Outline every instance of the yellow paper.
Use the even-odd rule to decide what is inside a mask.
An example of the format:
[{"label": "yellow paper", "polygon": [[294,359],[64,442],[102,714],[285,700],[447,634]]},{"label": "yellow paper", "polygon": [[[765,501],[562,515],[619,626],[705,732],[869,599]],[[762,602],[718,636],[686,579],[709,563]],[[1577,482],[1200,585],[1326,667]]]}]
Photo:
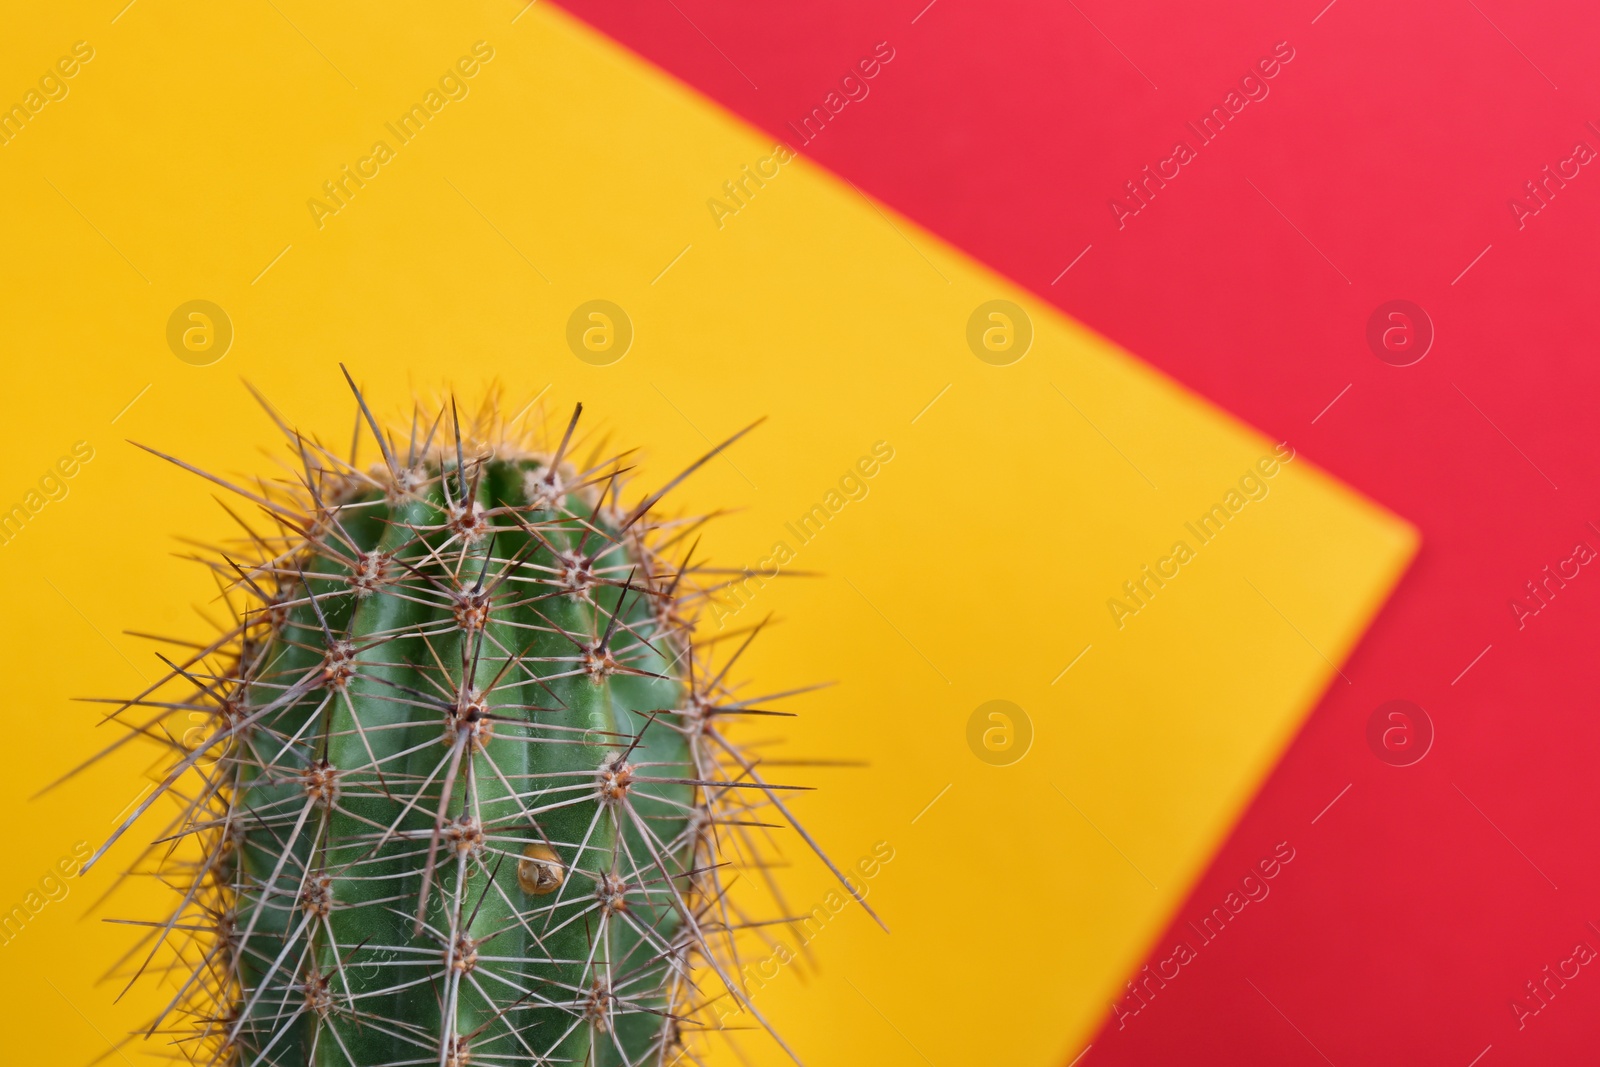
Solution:
[{"label": "yellow paper", "polygon": [[[170,996],[172,977],[134,987],[96,983],[134,936],[100,916],[155,917],[161,890],[134,882],[87,920],[128,847],[51,901],[40,881],[81,842],[98,843],[140,791],[151,751],[128,751],[37,802],[30,794],[113,736],[75,696],[129,695],[160,672],[151,644],[123,631],[206,637],[216,589],[176,536],[211,542],[232,533],[207,484],[124,443],[129,437],[223,474],[270,474],[276,432],[239,383],[246,376],[305,430],[348,442],[354,410],[336,364],[345,361],[383,413],[405,410],[412,392],[452,385],[469,399],[498,379],[515,405],[540,393],[557,410],[580,399],[620,446],[644,446],[641,488],[659,484],[719,439],[763,414],[768,423],[677,491],[682,508],[731,510],[706,533],[702,550],[721,566],[772,566],[779,541],[793,553],[784,575],[722,606],[730,628],[773,613],[781,622],[740,662],[756,693],[833,680],[837,687],[792,702],[803,717],[748,732],[788,740],[773,756],[867,762],[869,766],[785,770],[787,780],[819,787],[793,806],[841,866],[868,860],[870,900],[894,931],[886,936],[855,907],[829,912],[827,875],[792,839],[781,879],[797,912],[822,907],[806,961],[757,974],[755,1002],[811,1064],[1063,1064],[1083,1048],[1122,982],[1206,863],[1391,588],[1416,546],[1413,530],[1295,457],[1206,544],[1186,531],[1277,446],[814,165],[773,160],[773,142],[548,4],[315,5],[294,1],[179,6],[116,1],[19,9],[0,47],[0,92],[20,100],[82,40],[94,53],[0,150],[0,193],[9,205],[0,310],[6,325],[0,506],[28,512],[0,551],[9,770],[0,782],[11,825],[0,910],[40,903],[0,949],[0,995],[13,1062],[79,1063],[103,1053]],[[992,767],[969,749],[969,717],[992,699],[1020,706],[1034,735],[1020,762]],[[1021,305],[1033,331],[1026,356],[1001,367],[968,347],[969,318],[992,299]],[[579,359],[568,346],[569,317],[592,299],[623,308],[633,336],[621,360]],[[168,345],[169,317],[194,299],[221,307],[234,334],[227,354],[207,367],[203,320],[187,362]],[[466,58],[476,69],[426,122],[389,130]],[[732,215],[709,206],[749,166],[772,174]],[[1146,565],[1178,569],[1141,607],[1125,595]],[[783,1062],[775,1047],[747,1031],[738,1042],[756,1064]],[[156,1062],[160,1038],[126,1047],[129,1062]],[[93,457],[57,477],[76,446]],[[1162,565],[1182,540],[1194,558]],[[717,1042],[710,1062],[738,1062]]]}]

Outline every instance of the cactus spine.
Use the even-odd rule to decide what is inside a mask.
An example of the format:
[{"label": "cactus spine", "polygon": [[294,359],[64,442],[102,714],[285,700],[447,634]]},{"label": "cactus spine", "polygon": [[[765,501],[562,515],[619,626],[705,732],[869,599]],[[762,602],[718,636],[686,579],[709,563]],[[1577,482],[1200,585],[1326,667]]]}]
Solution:
[{"label": "cactus spine", "polygon": [[[172,754],[158,789],[131,814],[117,836],[164,795],[178,799],[179,812],[140,860],[179,889],[180,904],[145,940],[172,949],[192,971],[159,1020],[196,1062],[262,1067],[539,1064],[632,1067],[673,1062],[716,999],[761,1017],[741,990],[731,953],[738,921],[726,901],[728,851],[762,855],[747,824],[789,815],[778,790],[727,737],[727,723],[757,708],[732,694],[721,666],[693,642],[695,604],[704,598],[685,544],[699,521],[655,519],[660,492],[624,509],[619,459],[574,461],[577,412],[553,451],[529,448],[507,432],[492,408],[466,428],[450,413],[414,419],[404,448],[379,429],[359,392],[360,410],[384,457],[368,469],[300,436],[276,415],[297,460],[289,479],[253,490],[227,484],[268,515],[274,528],[209,559],[237,612],[237,624],[119,712],[145,708],[133,736],[165,736]],[[179,735],[170,724],[177,715],[204,723]]]}]

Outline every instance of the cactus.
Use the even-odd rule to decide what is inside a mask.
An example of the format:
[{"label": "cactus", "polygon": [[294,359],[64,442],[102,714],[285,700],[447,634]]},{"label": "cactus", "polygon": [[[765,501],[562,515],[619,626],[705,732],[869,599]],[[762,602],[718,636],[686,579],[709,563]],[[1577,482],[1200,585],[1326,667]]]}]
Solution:
[{"label": "cactus", "polygon": [[[267,515],[272,529],[203,556],[235,611],[236,622],[115,713],[136,738],[159,738],[169,754],[158,783],[93,859],[165,796],[179,809],[135,864],[176,888],[179,902],[129,957],[142,970],[162,947],[176,954],[179,988],[148,1033],[168,1033],[193,1061],[249,1067],[556,1064],[613,1067],[673,1063],[719,1003],[767,1025],[742,988],[734,945],[738,931],[761,926],[733,908],[726,893],[735,859],[761,867],[766,823],[794,822],[777,786],[728,738],[729,726],[766,703],[736,696],[726,675],[751,637],[721,659],[693,640],[696,608],[714,588],[691,558],[700,520],[655,517],[664,489],[624,508],[623,458],[575,461],[579,405],[554,449],[534,449],[490,407],[464,427],[451,407],[413,415],[408,436],[382,431],[352,379],[361,418],[383,455],[368,467],[296,432],[262,400],[291,445],[290,477],[247,488],[207,474]],[[674,485],[750,428],[746,428],[670,482]]]}]

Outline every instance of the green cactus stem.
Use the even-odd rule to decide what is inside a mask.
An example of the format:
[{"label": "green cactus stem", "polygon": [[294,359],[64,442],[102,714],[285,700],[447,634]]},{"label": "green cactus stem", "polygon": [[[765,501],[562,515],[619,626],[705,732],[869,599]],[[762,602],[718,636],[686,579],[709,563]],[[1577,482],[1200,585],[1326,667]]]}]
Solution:
[{"label": "green cactus stem", "polygon": [[[790,819],[781,792],[728,738],[728,726],[763,702],[737,699],[725,677],[732,662],[694,644],[695,608],[709,595],[690,559],[700,520],[656,518],[661,491],[624,508],[621,459],[575,460],[576,411],[553,451],[528,447],[490,409],[464,428],[451,409],[414,419],[402,449],[355,393],[383,460],[366,467],[298,434],[274,413],[296,460],[288,479],[249,490],[214,477],[268,516],[271,528],[209,559],[239,619],[234,627],[121,710],[145,709],[133,736],[166,736],[171,757],[157,790],[131,814],[116,836],[166,795],[180,810],[141,859],[179,889],[180,903],[140,949],[167,947],[193,969],[150,1032],[167,1031],[196,1062],[256,1067],[371,1067],[539,1064],[629,1067],[674,1063],[720,999],[761,1018],[741,987],[732,952],[736,932],[753,924],[728,910],[729,862],[762,855],[754,824]],[[204,723],[178,735],[173,716]]]}]

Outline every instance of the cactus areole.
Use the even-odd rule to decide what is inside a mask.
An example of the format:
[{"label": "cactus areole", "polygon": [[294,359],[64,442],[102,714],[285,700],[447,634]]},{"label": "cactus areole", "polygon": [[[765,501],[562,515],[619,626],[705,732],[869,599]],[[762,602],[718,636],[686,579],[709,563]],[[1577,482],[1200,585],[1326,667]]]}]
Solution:
[{"label": "cactus areole", "polygon": [[688,561],[697,521],[654,518],[658,492],[624,509],[617,460],[575,461],[576,412],[555,449],[539,452],[512,440],[492,413],[465,429],[446,412],[414,420],[408,444],[398,444],[366,415],[383,460],[365,467],[287,430],[298,462],[284,485],[235,488],[269,518],[270,531],[253,528],[244,552],[220,551],[212,563],[238,613],[238,625],[201,653],[176,664],[167,684],[186,687],[181,701],[155,690],[126,705],[154,711],[138,734],[172,736],[173,711],[205,724],[175,740],[162,786],[129,817],[130,823],[166,794],[182,809],[144,859],[187,844],[197,851],[182,863],[177,910],[146,940],[167,943],[193,970],[158,1023],[195,1061],[251,1067],[545,1064],[600,1067],[672,1063],[709,1019],[742,1014],[745,1026],[766,1026],[742,990],[730,947],[741,925],[726,905],[730,852],[762,853],[749,824],[791,820],[779,791],[725,736],[729,718],[759,709],[733,697],[720,669],[693,641],[694,604],[705,596]]}]

